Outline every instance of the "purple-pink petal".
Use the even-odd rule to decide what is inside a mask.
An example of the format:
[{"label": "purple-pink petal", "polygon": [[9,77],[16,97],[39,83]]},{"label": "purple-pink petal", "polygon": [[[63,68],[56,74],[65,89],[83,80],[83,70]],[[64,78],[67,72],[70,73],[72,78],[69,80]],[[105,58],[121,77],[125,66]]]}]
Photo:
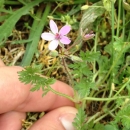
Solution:
[{"label": "purple-pink petal", "polygon": [[55,34],[58,33],[58,28],[56,24],[53,20],[50,20],[50,27],[51,31]]},{"label": "purple-pink petal", "polygon": [[49,46],[49,50],[54,50],[58,47],[59,41],[58,40],[54,40],[50,42],[48,48]]},{"label": "purple-pink petal", "polygon": [[59,34],[64,35],[68,34],[70,32],[71,28],[69,25],[66,25],[64,26],[60,29]]},{"label": "purple-pink petal", "polygon": [[71,40],[66,36],[62,36],[62,38],[60,40],[61,43],[64,44],[70,44]]},{"label": "purple-pink petal", "polygon": [[96,35],[94,34],[87,34],[83,37],[87,40],[88,40],[94,37]]},{"label": "purple-pink petal", "polygon": [[50,41],[55,39],[55,35],[51,33],[42,33],[41,36],[41,38],[45,40]]}]

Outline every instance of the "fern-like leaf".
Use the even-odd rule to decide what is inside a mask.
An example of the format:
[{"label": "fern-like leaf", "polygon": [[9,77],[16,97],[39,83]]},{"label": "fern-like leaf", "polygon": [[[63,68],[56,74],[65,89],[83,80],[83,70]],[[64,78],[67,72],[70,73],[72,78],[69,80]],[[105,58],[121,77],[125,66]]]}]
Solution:
[{"label": "fern-like leaf", "polygon": [[74,120],[73,124],[76,129],[77,130],[87,130],[86,127],[87,129],[87,125],[85,121],[87,117],[87,115],[86,115],[84,110],[81,108],[79,108],[78,111],[77,115],[76,113],[76,118]]},{"label": "fern-like leaf", "polygon": [[41,87],[43,91],[43,95],[42,96],[48,93],[46,92],[49,92],[50,88],[49,90],[50,85],[54,84],[55,81],[57,81],[53,78],[46,78],[41,75],[41,71],[40,69],[36,67],[37,68],[30,67],[28,67],[26,68],[20,72],[18,72],[19,78],[20,81],[26,84],[30,84],[29,83],[33,85],[33,88],[32,86],[31,91],[38,91]]}]

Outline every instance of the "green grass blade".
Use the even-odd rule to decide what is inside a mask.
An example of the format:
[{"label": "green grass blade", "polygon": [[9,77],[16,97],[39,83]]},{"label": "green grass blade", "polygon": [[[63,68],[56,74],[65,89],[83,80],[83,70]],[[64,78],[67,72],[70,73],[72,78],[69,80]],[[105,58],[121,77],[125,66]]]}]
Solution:
[{"label": "green grass blade", "polygon": [[27,14],[30,9],[34,6],[39,4],[39,3],[43,1],[44,0],[38,0],[34,1],[25,6],[18,10],[13,13],[0,27],[0,34],[1,32],[0,37],[0,47],[2,45],[3,41],[5,41],[11,33],[15,25],[22,15],[23,15]]},{"label": "green grass blade", "polygon": [[[40,21],[36,20],[34,21],[31,32],[30,33],[29,39],[33,39],[32,42],[27,44],[27,46],[25,54],[23,59],[21,63],[21,66],[29,66],[32,60],[34,54],[37,48],[40,37],[46,21],[48,14],[50,10],[50,4],[47,4],[46,8],[44,12]],[[40,16],[42,12],[41,10],[38,10],[37,14],[38,16],[36,17],[40,17]]]}]

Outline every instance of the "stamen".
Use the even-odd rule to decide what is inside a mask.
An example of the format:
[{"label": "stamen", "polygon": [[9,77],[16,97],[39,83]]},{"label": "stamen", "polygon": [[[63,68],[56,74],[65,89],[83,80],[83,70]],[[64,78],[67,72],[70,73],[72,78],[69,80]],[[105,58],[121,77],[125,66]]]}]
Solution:
[{"label": "stamen", "polygon": [[56,32],[55,39],[57,40],[61,39],[61,35],[57,33]]}]

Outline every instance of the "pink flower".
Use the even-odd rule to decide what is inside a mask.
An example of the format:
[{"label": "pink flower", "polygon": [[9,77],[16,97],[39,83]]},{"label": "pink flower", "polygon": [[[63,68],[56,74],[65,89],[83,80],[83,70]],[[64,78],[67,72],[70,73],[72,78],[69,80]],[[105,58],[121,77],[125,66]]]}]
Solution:
[{"label": "pink flower", "polygon": [[50,20],[50,28],[51,32],[47,33],[49,32],[46,32],[41,34],[41,38],[45,40],[50,41],[49,46],[49,50],[54,50],[59,46],[57,45],[64,44],[70,44],[71,40],[66,36],[69,32],[71,29],[72,28],[68,25],[63,26],[58,32],[58,28],[56,24],[53,20]]},{"label": "pink flower", "polygon": [[84,40],[88,40],[93,38],[95,35],[96,34],[90,33],[88,34],[86,34],[83,38]]},{"label": "pink flower", "polygon": [[80,31],[81,31],[81,34],[84,41],[85,39],[85,41],[93,38],[95,35],[92,30],[91,32],[90,30],[90,33],[85,34],[88,30],[87,28],[83,33],[82,27]]}]

